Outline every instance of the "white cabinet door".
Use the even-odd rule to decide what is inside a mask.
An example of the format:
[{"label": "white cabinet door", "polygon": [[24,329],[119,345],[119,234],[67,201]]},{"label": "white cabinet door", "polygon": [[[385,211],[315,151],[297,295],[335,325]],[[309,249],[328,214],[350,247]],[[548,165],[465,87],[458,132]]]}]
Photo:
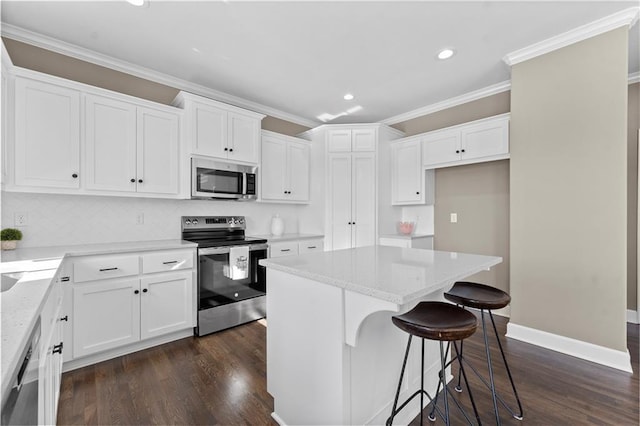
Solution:
[{"label": "white cabinet door", "polygon": [[93,190],[135,192],[138,178],[136,168],[136,105],[108,98],[91,95],[85,95],[85,174],[85,188]]},{"label": "white cabinet door", "polygon": [[74,357],[77,358],[138,341],[140,337],[140,279],[107,280],[89,284],[75,284],[73,290],[73,347]]},{"label": "white cabinet door", "polygon": [[61,188],[79,188],[80,102],[80,92],[59,86],[17,77],[15,83],[15,185]]},{"label": "white cabinet door", "polygon": [[330,154],[328,158],[328,192],[331,198],[330,203],[330,208],[328,212],[329,229],[330,233],[328,241],[328,250],[336,250],[340,249],[351,248],[352,221],[351,217],[352,195],[352,163],[351,154]]},{"label": "white cabinet door", "polygon": [[194,103],[191,127],[192,129],[192,153],[201,155],[212,156],[222,158],[227,158],[227,111],[223,109],[212,106],[199,103]]},{"label": "white cabinet door", "polygon": [[180,330],[193,326],[192,321],[192,297],[193,293],[192,272],[165,273],[151,277],[142,277],[141,282],[141,296],[140,301],[141,307],[140,338],[145,339],[154,337]]},{"label": "white cabinet door", "polygon": [[507,117],[495,120],[491,120],[462,128],[461,136],[462,140],[461,145],[464,151],[461,159],[467,159],[487,157],[509,153],[509,121]]},{"label": "white cabinet door", "polygon": [[328,152],[351,152],[351,139],[352,135],[351,130],[333,129],[328,131],[327,135],[328,141]]},{"label": "white cabinet door", "polygon": [[352,188],[353,193],[351,205],[352,205],[352,212],[351,216],[352,220],[352,247],[358,247],[370,245],[375,245],[376,209],[376,176],[375,153],[361,153],[359,154],[352,154]]},{"label": "white cabinet door", "polygon": [[356,129],[352,130],[352,152],[374,152],[376,149],[376,142],[377,140],[376,129],[372,128],[373,129]]},{"label": "white cabinet door", "polygon": [[454,130],[447,130],[439,132],[434,132],[424,136],[422,150],[424,166],[429,166],[437,164],[459,161],[461,157],[460,138],[460,131],[456,129]]},{"label": "white cabinet door", "polygon": [[243,162],[258,163],[258,158],[260,135],[260,120],[237,113],[229,112],[228,115],[228,158],[230,160]]},{"label": "white cabinet door", "polygon": [[310,187],[310,146],[305,143],[297,143],[289,142],[287,146],[287,152],[288,188],[288,195],[287,199],[294,201],[309,201]]},{"label": "white cabinet door", "polygon": [[179,120],[178,115],[148,108],[137,107],[137,192],[161,194],[179,194],[179,148],[178,144],[179,136],[178,124]]},{"label": "white cabinet door", "polygon": [[423,178],[421,152],[421,138],[416,138],[393,144],[391,148],[392,159],[392,205],[415,204],[424,203]]},{"label": "white cabinet door", "polygon": [[261,184],[261,198],[267,200],[282,200],[286,199],[287,171],[287,142],[270,136],[264,136],[262,140]]}]

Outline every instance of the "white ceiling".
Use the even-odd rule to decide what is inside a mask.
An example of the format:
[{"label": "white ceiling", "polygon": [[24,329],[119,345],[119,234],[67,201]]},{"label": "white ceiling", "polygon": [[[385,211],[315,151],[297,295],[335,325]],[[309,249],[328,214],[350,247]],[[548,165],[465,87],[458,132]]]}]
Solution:
[{"label": "white ceiling", "polygon": [[[317,122],[322,113],[336,115],[353,108],[362,107],[359,111],[334,119],[332,123],[376,122],[509,80],[509,67],[501,60],[506,54],[630,7],[638,6],[639,1],[471,1],[415,1],[339,2],[151,1],[144,7],[135,7],[122,0],[105,2],[88,1],[56,2],[2,1],[2,22],[178,78]],[[639,33],[637,23],[630,32],[630,74],[639,71]],[[439,61],[434,58],[442,47],[453,47],[457,54],[449,61]],[[353,101],[342,100],[347,91],[356,95]]]}]

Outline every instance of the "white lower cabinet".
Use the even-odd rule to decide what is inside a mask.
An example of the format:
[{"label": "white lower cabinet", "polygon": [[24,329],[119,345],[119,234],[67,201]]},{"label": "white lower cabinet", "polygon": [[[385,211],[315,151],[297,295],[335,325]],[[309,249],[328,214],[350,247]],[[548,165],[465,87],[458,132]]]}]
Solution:
[{"label": "white lower cabinet", "polygon": [[73,360],[122,347],[194,327],[195,314],[194,277],[195,249],[146,252],[134,254],[79,257],[73,261],[72,304],[72,320]]},{"label": "white lower cabinet", "polygon": [[320,252],[324,250],[323,238],[307,238],[303,239],[297,239],[279,242],[269,242],[269,257],[273,258],[293,255],[304,254],[312,252]]}]

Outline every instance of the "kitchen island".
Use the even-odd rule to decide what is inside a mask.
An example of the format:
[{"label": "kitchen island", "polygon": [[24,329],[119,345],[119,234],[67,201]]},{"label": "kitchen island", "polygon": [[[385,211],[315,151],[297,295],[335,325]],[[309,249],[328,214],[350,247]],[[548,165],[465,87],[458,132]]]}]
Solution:
[{"label": "kitchen island", "polygon": [[[503,261],[500,257],[383,246],[372,246],[264,260],[259,263],[267,268],[267,390],[274,398],[274,418],[280,425],[309,424],[383,424],[390,413],[408,335],[393,326],[390,316],[408,311],[421,300],[443,300],[443,294],[454,282],[491,267]],[[413,345],[401,396],[401,401],[419,387],[420,376],[419,345]],[[426,344],[425,387],[431,394],[435,390],[439,362],[437,342]],[[415,399],[394,420],[394,424],[408,424],[419,412],[419,400]]]}]

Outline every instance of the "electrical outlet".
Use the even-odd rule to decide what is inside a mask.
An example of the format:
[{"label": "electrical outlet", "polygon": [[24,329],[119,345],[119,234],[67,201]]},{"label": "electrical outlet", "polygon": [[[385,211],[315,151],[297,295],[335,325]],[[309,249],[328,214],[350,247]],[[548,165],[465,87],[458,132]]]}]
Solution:
[{"label": "electrical outlet", "polygon": [[27,226],[28,224],[28,216],[26,212],[18,212],[14,213],[14,225],[17,226]]},{"label": "electrical outlet", "polygon": [[144,224],[144,213],[138,213],[136,216],[136,224],[140,225]]},{"label": "electrical outlet", "polygon": [[453,223],[457,223],[457,213],[451,213],[450,216],[450,222]]}]

